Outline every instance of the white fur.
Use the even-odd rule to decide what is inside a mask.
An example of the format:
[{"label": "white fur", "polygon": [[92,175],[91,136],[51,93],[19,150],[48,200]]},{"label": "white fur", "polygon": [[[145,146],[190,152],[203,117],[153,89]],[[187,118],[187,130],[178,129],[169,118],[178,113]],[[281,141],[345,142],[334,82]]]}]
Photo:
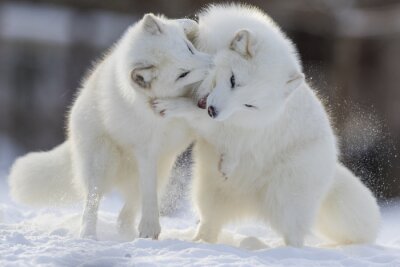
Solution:
[{"label": "white fur", "polygon": [[341,164],[337,164],[335,175],[334,183],[330,189],[329,193],[326,195],[321,208],[317,217],[317,228],[321,234],[336,242],[341,244],[362,243],[373,243],[377,236],[380,222],[379,208],[374,197],[371,192],[360,180],[345,167]]},{"label": "white fur", "polygon": [[80,199],[82,193],[74,185],[72,180],[70,149],[68,142],[65,142],[52,150],[47,152],[32,152],[16,160],[12,167],[9,182],[11,189],[11,196],[20,202],[35,206],[52,205],[59,202],[68,203],[74,202]]},{"label": "white fur", "polygon": [[[227,223],[247,217],[254,217],[269,223],[284,239],[286,245],[302,246],[318,215],[318,228],[330,238],[340,243],[371,242],[375,239],[378,230],[380,214],[376,201],[369,190],[350,172],[338,163],[336,141],[326,111],[305,80],[295,48],[268,16],[255,8],[235,5],[217,5],[205,10],[199,17],[199,30],[195,43],[201,50],[215,54],[214,67],[198,91],[200,97],[211,91],[207,99],[207,108],[213,107],[217,112],[213,119],[209,118],[206,112],[195,107],[187,98],[159,99],[155,102],[155,109],[167,117],[184,117],[199,134],[196,146],[196,173],[193,187],[194,201],[199,213],[200,221],[196,240],[215,242],[221,229]],[[231,88],[232,72],[235,77],[236,86]]]},{"label": "white fur", "polygon": [[[26,204],[43,204],[47,202],[60,201],[66,195],[76,194],[73,185],[79,191],[83,191],[85,206],[82,219],[81,236],[95,238],[98,205],[104,194],[115,188],[121,191],[125,199],[125,204],[119,216],[120,232],[127,238],[132,238],[134,234],[134,219],[138,208],[141,207],[142,215],[139,225],[139,236],[157,238],[160,232],[158,204],[158,192],[163,186],[177,155],[183,151],[193,139],[190,129],[178,119],[167,122],[155,115],[150,106],[151,99],[157,97],[174,97],[187,94],[188,86],[203,79],[211,62],[209,55],[196,51],[186,37],[196,27],[194,22],[174,20],[147,14],[141,21],[129,28],[108,54],[94,68],[85,81],[69,115],[68,126],[68,139],[64,144],[48,152],[31,153],[18,160],[13,167],[9,179],[12,194],[15,199]],[[191,71],[185,77],[177,78],[186,71]]]}]

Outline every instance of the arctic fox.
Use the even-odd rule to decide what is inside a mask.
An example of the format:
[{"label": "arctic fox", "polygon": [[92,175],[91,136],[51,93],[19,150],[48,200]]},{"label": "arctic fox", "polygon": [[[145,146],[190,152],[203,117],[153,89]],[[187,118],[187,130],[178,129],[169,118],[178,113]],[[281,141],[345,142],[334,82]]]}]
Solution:
[{"label": "arctic fox", "polygon": [[205,76],[212,62],[210,56],[196,50],[187,38],[197,27],[197,22],[187,19],[169,20],[161,16],[146,14],[143,19],[128,29],[102,61],[97,64],[85,81],[72,107],[68,120],[68,138],[63,144],[48,152],[31,153],[17,160],[10,171],[9,182],[14,199],[27,204],[45,204],[83,195],[85,202],[80,235],[83,237],[96,238],[96,225],[99,203],[103,195],[114,188],[119,189],[126,200],[118,218],[121,233],[125,236],[132,238],[135,234],[133,223],[136,212],[140,204],[142,214],[139,226],[139,237],[157,238],[160,232],[157,190],[162,187],[176,158],[193,140],[192,132],[183,121],[175,120],[167,122],[154,114],[149,103],[153,97],[175,97],[187,94],[191,84],[201,81]]},{"label": "arctic fox", "polygon": [[[295,47],[268,16],[256,8],[238,5],[216,5],[209,8],[199,15],[199,30],[194,44],[200,50],[214,55],[214,66],[198,90],[200,98],[199,105],[206,103],[208,113],[198,108],[187,98],[156,99],[153,103],[153,108],[162,115],[169,118],[184,117],[198,133],[195,155],[196,173],[193,188],[194,199],[200,218],[200,222],[195,240],[215,242],[222,227],[227,223],[247,217],[254,217],[269,223],[283,238],[286,245],[302,247],[306,236],[317,221],[317,228],[330,239],[340,243],[352,243],[371,242],[376,238],[380,220],[379,208],[373,195],[353,174],[338,162],[338,150],[335,137],[327,114],[322,104],[305,80]],[[201,97],[209,94],[205,101]]]}]

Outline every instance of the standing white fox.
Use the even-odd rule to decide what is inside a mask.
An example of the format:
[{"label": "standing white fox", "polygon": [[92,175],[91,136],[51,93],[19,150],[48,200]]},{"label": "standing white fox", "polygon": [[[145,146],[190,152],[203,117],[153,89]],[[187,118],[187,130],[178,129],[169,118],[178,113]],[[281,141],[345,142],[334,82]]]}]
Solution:
[{"label": "standing white fox", "polygon": [[197,170],[193,188],[195,204],[199,213],[200,221],[196,239],[215,243],[224,224],[246,217],[253,217],[269,222],[272,227],[283,236],[286,245],[302,246],[315,221],[323,234],[340,243],[372,242],[376,237],[380,220],[379,210],[375,199],[369,190],[348,170],[338,162],[336,140],[327,114],[323,106],[305,80],[295,47],[268,16],[256,8],[236,5],[217,5],[206,9],[199,17],[199,29],[195,44],[201,50],[215,55],[214,66],[199,90],[199,95],[203,96],[210,92],[206,102],[208,113],[198,108],[188,98],[160,99],[153,101],[154,109],[166,118],[181,117],[186,119],[199,135],[195,150]]},{"label": "standing white fox", "polygon": [[188,19],[176,20],[169,20],[163,17],[146,14],[143,19],[128,29],[102,61],[97,64],[85,81],[69,115],[68,124],[68,138],[63,144],[48,152],[31,153],[17,160],[12,168],[9,180],[12,196],[20,202],[39,205],[62,201],[74,196],[79,197],[82,193],[85,200],[80,236],[95,238],[98,205],[103,195],[114,188],[119,188],[125,199],[125,204],[119,215],[119,224],[122,235],[133,237],[135,232],[133,226],[135,214],[140,203],[142,215],[139,227],[139,237],[157,238],[160,232],[157,192],[163,185],[176,158],[192,141],[191,131],[184,123],[177,120],[167,122],[156,116],[149,105],[150,99],[157,97],[173,97],[185,95],[188,91],[188,85],[201,81],[205,76],[211,62],[210,56],[197,51],[187,38],[197,27],[197,23]]}]

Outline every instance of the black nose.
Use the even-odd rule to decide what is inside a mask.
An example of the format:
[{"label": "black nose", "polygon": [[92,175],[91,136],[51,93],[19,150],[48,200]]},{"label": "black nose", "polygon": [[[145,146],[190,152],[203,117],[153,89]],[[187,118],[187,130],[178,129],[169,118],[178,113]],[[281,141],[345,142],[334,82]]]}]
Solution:
[{"label": "black nose", "polygon": [[218,114],[218,113],[215,107],[211,106],[209,106],[208,109],[208,113],[211,118],[215,118]]}]

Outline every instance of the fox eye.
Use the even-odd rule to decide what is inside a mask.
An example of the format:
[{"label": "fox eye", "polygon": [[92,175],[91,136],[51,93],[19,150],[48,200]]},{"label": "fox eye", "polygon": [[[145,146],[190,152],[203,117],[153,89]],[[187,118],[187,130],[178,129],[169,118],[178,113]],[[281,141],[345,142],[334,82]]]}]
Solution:
[{"label": "fox eye", "polygon": [[194,52],[192,48],[187,44],[187,47],[191,53],[192,54],[194,54]]},{"label": "fox eye", "polygon": [[248,104],[244,104],[245,107],[250,108],[257,109],[257,107],[253,105]]},{"label": "fox eye", "polygon": [[235,76],[232,72],[232,74],[230,78],[231,87],[232,89],[235,88],[236,83],[235,82]]},{"label": "fox eye", "polygon": [[191,71],[188,71],[184,72],[178,76],[177,80],[178,80],[187,76],[190,72]]}]

